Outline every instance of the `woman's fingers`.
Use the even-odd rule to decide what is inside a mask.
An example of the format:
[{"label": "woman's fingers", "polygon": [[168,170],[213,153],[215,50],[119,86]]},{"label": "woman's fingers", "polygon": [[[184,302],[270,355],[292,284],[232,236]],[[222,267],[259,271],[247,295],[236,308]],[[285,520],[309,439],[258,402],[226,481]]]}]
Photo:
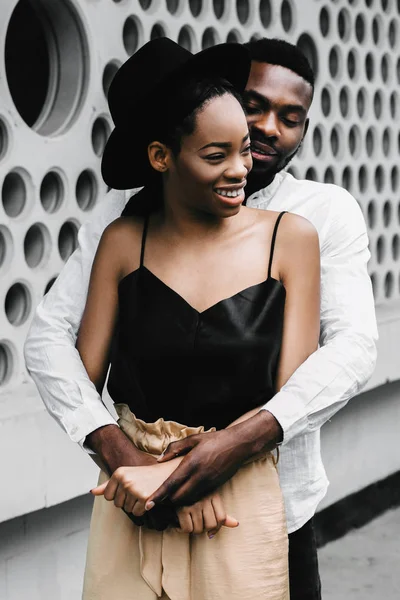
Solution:
[{"label": "woman's fingers", "polygon": [[98,496],[103,495],[106,488],[108,484],[109,480],[108,480],[103,483],[97,486],[90,490],[90,491],[94,496]]},{"label": "woman's fingers", "polygon": [[124,505],[126,500],[127,494],[126,494],[124,489],[120,486],[118,486],[114,495],[114,505],[118,508],[122,508]]},{"label": "woman's fingers", "polygon": [[129,514],[130,513],[132,513],[134,507],[136,502],[136,499],[129,495],[127,495],[125,500],[124,507],[123,507],[125,512]]},{"label": "woman's fingers", "polygon": [[203,511],[201,506],[198,506],[194,505],[191,511],[191,515],[193,523],[193,531],[192,533],[196,534],[200,534],[204,532],[205,529],[203,517]]},{"label": "woman's fingers", "polygon": [[145,511],[145,507],[143,502],[139,500],[138,499],[135,503],[133,508],[131,512],[132,512],[132,514],[139,517],[144,515],[143,514],[147,511]]},{"label": "woman's fingers", "polygon": [[180,530],[184,533],[185,533],[189,534],[193,532],[193,523],[190,511],[185,507],[178,510],[177,513],[179,524]]},{"label": "woman's fingers", "polygon": [[239,522],[233,517],[229,515],[227,515],[226,518],[224,525],[225,527],[232,528],[236,528],[238,525],[239,527]]},{"label": "woman's fingers", "polygon": [[218,525],[216,516],[213,507],[211,500],[204,504],[203,509],[203,514],[204,530],[208,532],[217,528]]}]

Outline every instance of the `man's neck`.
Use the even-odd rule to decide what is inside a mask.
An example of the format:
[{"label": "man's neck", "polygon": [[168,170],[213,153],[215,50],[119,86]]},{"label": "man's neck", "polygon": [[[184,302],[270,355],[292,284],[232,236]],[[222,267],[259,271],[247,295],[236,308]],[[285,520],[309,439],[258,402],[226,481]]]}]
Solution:
[{"label": "man's neck", "polygon": [[258,173],[251,172],[247,179],[247,184],[245,188],[245,193],[246,199],[256,192],[266,187],[271,184],[274,179],[275,174],[271,176],[264,173],[256,174]]}]

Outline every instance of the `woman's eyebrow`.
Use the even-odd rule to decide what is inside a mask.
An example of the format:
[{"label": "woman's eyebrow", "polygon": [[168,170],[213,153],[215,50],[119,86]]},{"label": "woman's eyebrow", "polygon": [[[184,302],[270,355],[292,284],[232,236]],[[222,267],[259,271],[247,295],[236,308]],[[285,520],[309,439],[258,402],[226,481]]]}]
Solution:
[{"label": "woman's eyebrow", "polygon": [[[200,148],[199,147],[199,151],[205,149],[209,147],[230,148],[232,146],[232,142],[218,142],[214,141],[216,142],[211,142]],[[243,144],[248,138],[249,140],[249,133],[248,133],[243,137],[242,142]]]}]

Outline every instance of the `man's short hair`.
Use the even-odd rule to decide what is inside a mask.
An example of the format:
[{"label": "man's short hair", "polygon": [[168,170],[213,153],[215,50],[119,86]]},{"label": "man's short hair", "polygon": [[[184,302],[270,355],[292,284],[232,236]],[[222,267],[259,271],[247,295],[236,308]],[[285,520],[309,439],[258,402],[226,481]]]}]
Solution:
[{"label": "man's short hair", "polygon": [[280,66],[287,68],[300,76],[314,88],[315,76],[312,68],[306,56],[299,47],[281,39],[273,38],[259,38],[261,39],[248,41],[245,45],[248,49],[252,60]]}]

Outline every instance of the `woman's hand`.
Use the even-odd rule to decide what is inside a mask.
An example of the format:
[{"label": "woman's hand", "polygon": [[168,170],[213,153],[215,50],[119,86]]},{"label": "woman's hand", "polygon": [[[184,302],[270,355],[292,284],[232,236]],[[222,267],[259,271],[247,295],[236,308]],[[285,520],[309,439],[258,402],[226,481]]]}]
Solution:
[{"label": "woman's hand", "polygon": [[180,530],[184,533],[200,534],[206,532],[211,540],[218,532],[222,526],[233,528],[237,527],[239,523],[236,519],[226,514],[222,499],[218,493],[214,493],[190,506],[183,507],[177,510],[177,515],[179,520]]},{"label": "woman's hand", "polygon": [[108,502],[113,500],[116,507],[123,508],[126,512],[131,513],[136,516],[142,516],[145,512],[145,504],[147,499],[171,474],[177,467],[182,459],[177,458],[165,463],[155,463],[154,465],[133,467],[119,467],[113,474],[109,480],[91,490],[92,494],[96,496],[103,495]]}]

